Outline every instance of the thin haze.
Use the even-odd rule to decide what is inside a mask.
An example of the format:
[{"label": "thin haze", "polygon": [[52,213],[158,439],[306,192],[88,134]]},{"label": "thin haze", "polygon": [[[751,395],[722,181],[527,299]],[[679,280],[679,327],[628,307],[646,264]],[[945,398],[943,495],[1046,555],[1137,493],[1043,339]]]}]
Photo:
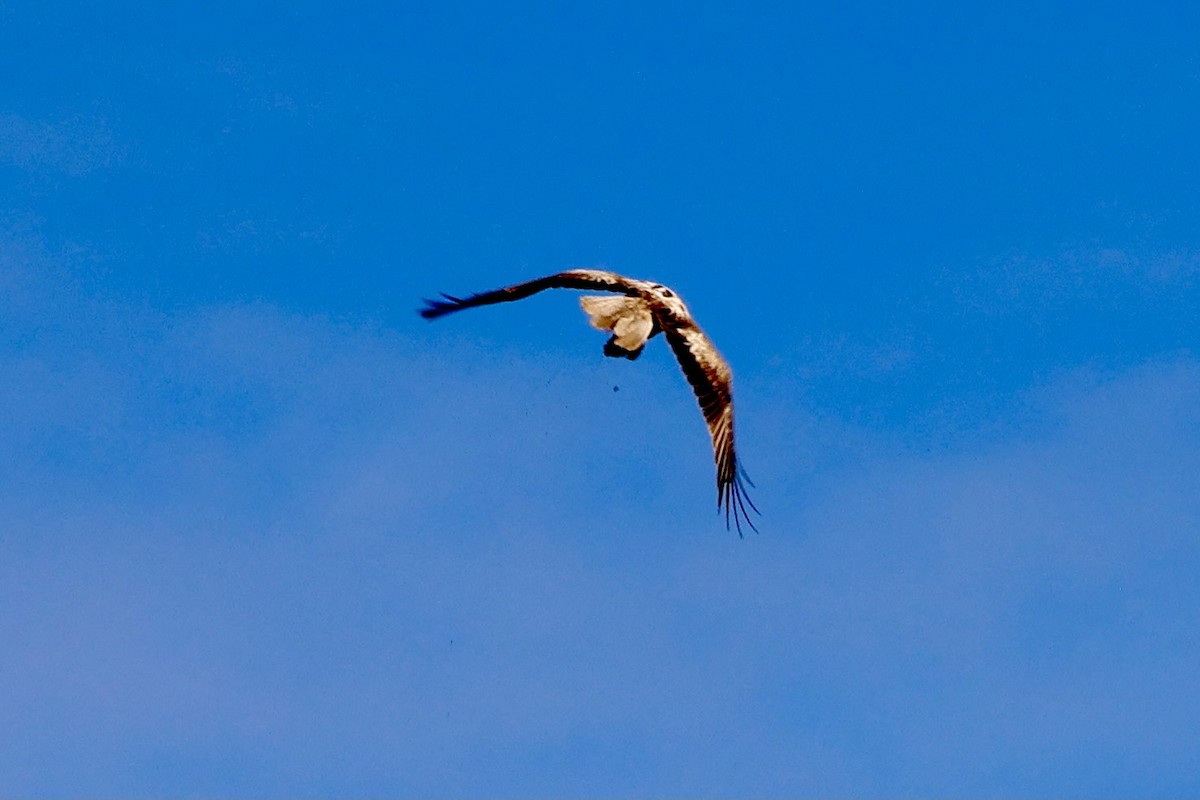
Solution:
[{"label": "thin haze", "polygon": [[[1200,278],[1200,13],[1190,6],[1046,5],[797,8],[786,4],[568,7],[404,4],[402,9],[219,3],[192,10],[116,4],[0,4],[0,591],[0,795],[1196,795],[1200,664],[1200,361],[1195,354]],[[660,340],[636,363],[607,358],[569,291],[426,323],[414,313],[422,296],[483,290],[573,266],[601,266],[675,287],[734,368],[740,456],[756,483],[762,533],[739,541],[716,515],[708,434],[686,382]]]}]

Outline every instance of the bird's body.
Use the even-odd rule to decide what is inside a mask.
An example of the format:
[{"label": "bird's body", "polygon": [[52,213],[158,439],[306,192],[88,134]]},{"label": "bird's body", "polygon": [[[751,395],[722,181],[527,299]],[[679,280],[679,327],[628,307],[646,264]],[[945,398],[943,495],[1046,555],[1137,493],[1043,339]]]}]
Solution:
[{"label": "bird's body", "polygon": [[648,339],[661,332],[648,303],[641,297],[607,296],[585,296],[580,298],[580,303],[593,326],[601,330],[609,331],[614,334],[605,345],[604,354],[611,357],[623,357],[635,361],[641,353]]},{"label": "bird's body", "polygon": [[661,333],[666,339],[696,395],[710,432],[717,472],[718,509],[724,509],[727,528],[732,520],[741,536],[743,520],[754,530],[747,508],[757,510],[747,496],[742,481],[744,474],[738,463],[734,447],[731,371],[713,344],[695,322],[681,299],[670,289],[660,284],[629,278],[606,270],[574,269],[508,287],[461,298],[443,294],[444,300],[426,301],[427,306],[419,312],[425,319],[433,319],[467,308],[519,300],[546,289],[559,288],[605,291],[617,296],[585,296],[579,300],[593,327],[613,333],[604,347],[605,356],[637,359],[648,340]]}]

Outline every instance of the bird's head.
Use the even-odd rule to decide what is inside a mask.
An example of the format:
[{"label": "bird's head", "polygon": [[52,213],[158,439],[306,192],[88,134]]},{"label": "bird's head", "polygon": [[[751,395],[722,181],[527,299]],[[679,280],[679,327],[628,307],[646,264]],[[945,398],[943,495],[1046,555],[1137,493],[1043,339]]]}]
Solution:
[{"label": "bird's head", "polygon": [[690,318],[690,313],[683,301],[674,291],[667,287],[660,284],[651,284],[647,291],[652,295],[655,301],[663,306],[671,312],[674,316],[682,318]]}]

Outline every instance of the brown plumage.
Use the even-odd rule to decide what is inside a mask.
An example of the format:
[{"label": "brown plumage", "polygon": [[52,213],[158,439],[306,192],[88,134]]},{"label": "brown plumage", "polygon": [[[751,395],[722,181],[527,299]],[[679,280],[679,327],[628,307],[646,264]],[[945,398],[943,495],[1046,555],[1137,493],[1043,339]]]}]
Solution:
[{"label": "brown plumage", "polygon": [[724,510],[727,529],[732,521],[741,537],[743,522],[756,531],[747,508],[759,513],[747,494],[742,480],[748,481],[735,453],[731,370],[708,337],[701,330],[682,301],[668,287],[601,270],[575,269],[463,298],[443,294],[444,300],[427,300],[420,316],[431,320],[463,309],[523,299],[546,289],[561,288],[604,291],[625,297],[583,297],[580,304],[594,326],[613,333],[603,349],[606,356],[637,359],[649,338],[663,333],[697,398],[707,424],[713,446],[718,492],[718,510]]}]

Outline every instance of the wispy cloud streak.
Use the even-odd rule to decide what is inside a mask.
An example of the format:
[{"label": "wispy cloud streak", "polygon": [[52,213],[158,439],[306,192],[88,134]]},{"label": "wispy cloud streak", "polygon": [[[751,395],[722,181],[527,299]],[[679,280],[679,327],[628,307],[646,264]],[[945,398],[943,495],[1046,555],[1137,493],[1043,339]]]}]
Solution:
[{"label": "wispy cloud streak", "polygon": [[[1187,632],[1200,604],[1191,576],[1200,562],[1196,541],[1200,367],[1185,357],[1104,375],[1072,373],[1019,400],[1027,412],[1003,430],[924,453],[832,420],[811,420],[781,401],[745,428],[769,433],[750,450],[768,514],[763,534],[738,543],[708,513],[706,471],[678,472],[678,452],[707,446],[667,355],[619,372],[604,360],[533,358],[448,338],[431,350],[396,332],[287,314],[267,306],[222,306],[163,315],[97,301],[60,287],[51,307],[24,299],[23,334],[5,334],[1,437],[7,451],[0,508],[0,632],[3,638],[0,770],[18,793],[202,791],[223,792],[740,792],[914,792],[1187,790],[1155,777],[1195,753],[1194,700],[1178,690],[1200,666],[1200,650]],[[650,439],[621,428],[632,420],[656,432]]]}]

